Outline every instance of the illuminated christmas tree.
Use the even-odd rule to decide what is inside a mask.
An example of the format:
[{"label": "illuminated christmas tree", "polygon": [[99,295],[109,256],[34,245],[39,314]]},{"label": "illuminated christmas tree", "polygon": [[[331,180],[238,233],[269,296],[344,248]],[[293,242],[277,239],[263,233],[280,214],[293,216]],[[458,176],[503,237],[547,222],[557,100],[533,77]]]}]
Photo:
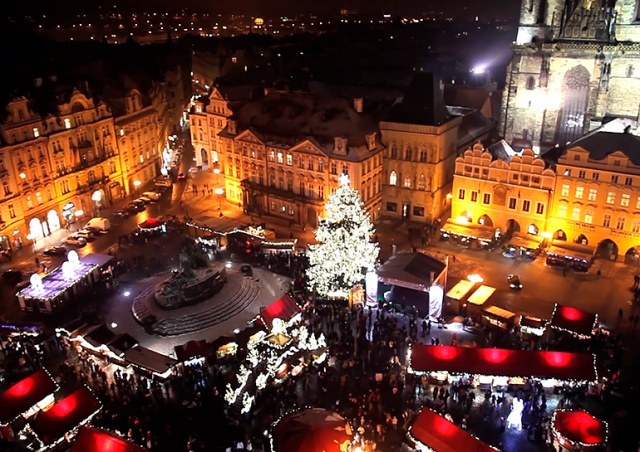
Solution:
[{"label": "illuminated christmas tree", "polygon": [[341,185],[329,199],[325,207],[326,217],[320,220],[319,226],[315,233],[317,245],[310,245],[309,257],[310,267],[307,271],[309,287],[322,297],[345,296],[355,285],[363,282],[366,270],[373,270],[377,263],[379,252],[378,244],[370,241],[375,230],[360,198],[358,191],[349,187],[349,177],[343,174],[340,178]]}]

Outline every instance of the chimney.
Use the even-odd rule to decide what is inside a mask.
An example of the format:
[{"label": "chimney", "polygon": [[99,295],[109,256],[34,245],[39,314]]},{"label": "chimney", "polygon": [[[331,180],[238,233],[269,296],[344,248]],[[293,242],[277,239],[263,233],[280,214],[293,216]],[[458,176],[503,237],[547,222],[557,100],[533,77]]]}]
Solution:
[{"label": "chimney", "polygon": [[363,99],[362,97],[358,97],[353,99],[354,110],[358,113],[362,113],[363,111]]}]

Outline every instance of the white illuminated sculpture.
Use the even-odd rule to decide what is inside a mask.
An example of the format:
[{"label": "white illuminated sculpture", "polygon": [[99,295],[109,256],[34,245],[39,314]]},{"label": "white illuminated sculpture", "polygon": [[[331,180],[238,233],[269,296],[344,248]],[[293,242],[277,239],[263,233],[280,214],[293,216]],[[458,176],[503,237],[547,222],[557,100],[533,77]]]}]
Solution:
[{"label": "white illuminated sculpture", "polygon": [[67,261],[72,264],[73,267],[77,267],[79,265],[80,261],[79,255],[78,255],[77,251],[73,250],[69,250],[67,257]]},{"label": "white illuminated sculpture", "polygon": [[274,318],[272,322],[272,327],[271,331],[273,335],[283,334],[287,332],[286,331],[285,325],[282,319],[278,318]]},{"label": "white illuminated sculpture", "polygon": [[61,265],[63,277],[66,280],[70,280],[74,279],[74,268],[72,263],[68,261],[66,261]]},{"label": "white illuminated sculpture", "polygon": [[37,291],[43,290],[44,288],[43,284],[42,279],[39,274],[35,273],[30,277],[30,283],[32,288]]},{"label": "white illuminated sculpture", "polygon": [[521,430],[522,426],[522,412],[524,408],[524,401],[516,397],[512,402],[512,408],[510,413],[507,418],[506,423],[506,428],[513,428],[517,430]]}]

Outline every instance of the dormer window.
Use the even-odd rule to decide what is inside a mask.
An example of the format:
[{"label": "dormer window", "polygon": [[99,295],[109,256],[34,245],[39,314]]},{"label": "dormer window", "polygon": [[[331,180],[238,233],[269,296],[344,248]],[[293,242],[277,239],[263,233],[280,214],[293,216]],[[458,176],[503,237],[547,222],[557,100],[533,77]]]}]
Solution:
[{"label": "dormer window", "polygon": [[370,151],[375,149],[376,147],[376,133],[371,133],[373,134],[367,135],[368,150],[369,149]]},{"label": "dormer window", "polygon": [[346,155],[347,147],[347,140],[344,138],[340,137],[336,137],[335,139],[334,150],[335,153],[343,155]]},{"label": "dormer window", "polygon": [[202,113],[202,106],[198,104],[197,106],[196,104],[196,112],[198,113]]},{"label": "dormer window", "polygon": [[70,129],[71,127],[71,120],[69,118],[65,118],[64,121],[65,129]]},{"label": "dormer window", "polygon": [[36,126],[35,128],[34,126],[33,131],[34,138],[38,138],[40,135],[39,129]]}]

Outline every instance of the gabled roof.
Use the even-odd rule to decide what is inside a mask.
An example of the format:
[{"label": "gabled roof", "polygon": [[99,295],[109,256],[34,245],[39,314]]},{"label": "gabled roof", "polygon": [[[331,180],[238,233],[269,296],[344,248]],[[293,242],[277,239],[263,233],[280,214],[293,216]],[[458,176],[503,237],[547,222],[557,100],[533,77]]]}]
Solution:
[{"label": "gabled roof", "polygon": [[300,312],[301,310],[293,298],[288,294],[285,295],[262,310],[261,309],[260,315],[266,327],[271,330],[273,326],[273,321],[277,318],[287,322]]},{"label": "gabled roof", "polygon": [[608,156],[618,151],[624,153],[635,165],[640,165],[640,137],[631,133],[621,133],[600,131],[595,133],[585,135],[569,144],[568,148],[580,147],[589,152],[589,158],[593,160],[603,160]]},{"label": "gabled roof", "polygon": [[390,257],[377,271],[378,278],[386,284],[390,284],[421,291],[427,291],[431,285],[445,269],[446,264],[432,257],[422,253],[399,253]]},{"label": "gabled roof", "polygon": [[21,414],[27,411],[48,396],[56,391],[59,388],[49,374],[44,369],[39,369],[32,374],[11,386],[0,394],[0,425],[7,424]]}]

